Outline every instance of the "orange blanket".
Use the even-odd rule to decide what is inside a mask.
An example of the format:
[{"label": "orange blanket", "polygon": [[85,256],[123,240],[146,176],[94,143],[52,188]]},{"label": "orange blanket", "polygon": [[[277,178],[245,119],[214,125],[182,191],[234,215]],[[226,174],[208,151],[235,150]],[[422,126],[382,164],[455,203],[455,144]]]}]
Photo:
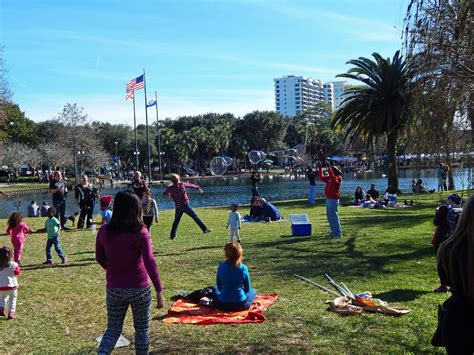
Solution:
[{"label": "orange blanket", "polygon": [[249,309],[249,310],[237,312],[224,312],[214,308],[207,307],[181,299],[174,302],[169,311],[167,316],[163,320],[164,323],[178,323],[203,325],[229,323],[259,323],[265,321],[266,318],[264,312],[277,300],[278,294],[259,294],[256,297]]}]

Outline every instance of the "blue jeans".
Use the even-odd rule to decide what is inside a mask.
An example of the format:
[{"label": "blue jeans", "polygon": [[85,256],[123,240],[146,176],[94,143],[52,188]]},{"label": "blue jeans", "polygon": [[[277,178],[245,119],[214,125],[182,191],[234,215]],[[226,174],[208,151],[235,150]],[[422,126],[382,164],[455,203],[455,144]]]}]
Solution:
[{"label": "blue jeans", "polygon": [[213,286],[213,294],[212,296],[215,307],[221,310],[234,312],[235,311],[241,311],[249,309],[252,303],[255,298],[257,293],[255,289],[251,288],[249,290],[246,294],[246,300],[242,302],[234,303],[223,303],[218,301],[218,299],[220,292],[217,287],[218,286]]},{"label": "blue jeans", "polygon": [[135,331],[135,350],[136,354],[148,354],[150,341],[149,338],[149,326],[151,315],[152,296],[151,289],[149,286],[145,288],[106,288],[107,315],[108,321],[107,328],[99,346],[98,354],[110,354],[113,350],[122,332],[124,320],[129,306],[131,306]]},{"label": "blue jeans", "polygon": [[60,244],[59,235],[55,237],[47,239],[46,250],[46,259],[48,260],[52,260],[51,248],[54,245],[55,250],[60,258],[63,260],[65,256],[63,251],[60,246]]},{"label": "blue jeans", "polygon": [[61,228],[64,228],[67,221],[67,219],[65,215],[66,213],[66,200],[53,200],[53,206],[56,210],[56,213],[55,217],[59,219],[61,226]]},{"label": "blue jeans", "polygon": [[310,205],[314,205],[315,204],[315,200],[316,186],[314,185],[310,185],[309,188],[309,196],[308,201]]},{"label": "blue jeans", "polygon": [[190,204],[186,204],[186,205],[179,207],[175,209],[175,218],[172,227],[170,235],[172,238],[176,237],[176,232],[182,216],[184,213],[191,217],[195,222],[200,227],[203,232],[207,230],[207,228],[197,215],[189,205]]},{"label": "blue jeans", "polygon": [[341,229],[341,227],[338,215],[338,210],[339,200],[337,199],[331,199],[327,198],[326,201],[326,212],[332,235],[336,238],[338,238],[342,236]]}]

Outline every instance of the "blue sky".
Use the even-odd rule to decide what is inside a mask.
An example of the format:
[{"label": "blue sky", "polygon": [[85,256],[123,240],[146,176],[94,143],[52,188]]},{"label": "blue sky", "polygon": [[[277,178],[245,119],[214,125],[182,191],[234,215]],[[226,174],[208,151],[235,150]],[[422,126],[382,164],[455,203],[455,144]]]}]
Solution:
[{"label": "blue sky", "polygon": [[[83,0],[79,1],[49,0],[0,0],[0,42],[4,47],[4,55],[9,72],[8,80],[14,93],[13,99],[30,118],[36,121],[53,119],[66,103],[78,103],[93,120],[133,124],[132,101],[125,101],[125,84],[145,69],[148,98],[158,92],[160,118],[215,112],[231,112],[239,116],[254,110],[274,110],[273,78],[291,74],[309,76],[326,81],[336,80],[335,75],[348,69],[347,60],[361,56],[369,56],[375,51],[390,57],[402,44],[400,36],[407,0],[311,0],[305,1],[247,0],[148,0]],[[145,121],[143,89],[137,93],[137,119],[140,124]],[[150,119],[155,119],[155,110],[149,110]]]}]

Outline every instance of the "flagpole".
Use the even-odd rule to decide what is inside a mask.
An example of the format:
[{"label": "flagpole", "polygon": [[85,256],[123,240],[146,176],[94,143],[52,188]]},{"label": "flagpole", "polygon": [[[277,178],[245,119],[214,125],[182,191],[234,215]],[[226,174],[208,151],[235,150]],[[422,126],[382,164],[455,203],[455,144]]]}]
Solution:
[{"label": "flagpole", "polygon": [[159,121],[158,110],[157,97],[157,93],[155,90],[155,98],[156,118],[157,138],[157,145],[158,153],[159,165],[160,177],[160,181],[162,181],[163,180],[162,171],[161,152],[160,135]]},{"label": "flagpole", "polygon": [[134,122],[134,126],[135,144],[135,153],[134,151],[135,157],[135,163],[136,161],[135,170],[137,171],[139,170],[138,165],[139,161],[138,160],[138,147],[137,136],[136,117],[135,100],[135,96],[134,91],[132,92],[133,96],[133,104]]},{"label": "flagpole", "polygon": [[148,119],[147,110],[147,100],[146,85],[145,74],[145,70],[143,69],[144,89],[145,105],[146,125],[146,134],[147,154],[148,173],[149,179],[149,183],[151,183],[152,179],[151,165],[150,160],[150,154],[149,133]]}]

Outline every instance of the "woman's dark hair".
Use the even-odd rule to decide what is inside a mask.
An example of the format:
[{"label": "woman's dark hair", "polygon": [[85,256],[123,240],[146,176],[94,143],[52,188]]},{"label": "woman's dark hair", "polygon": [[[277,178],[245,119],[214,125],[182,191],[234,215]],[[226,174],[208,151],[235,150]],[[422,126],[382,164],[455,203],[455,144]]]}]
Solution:
[{"label": "woman's dark hair", "polygon": [[12,257],[12,253],[10,248],[6,247],[2,247],[1,249],[0,247],[0,269],[1,271],[4,267],[8,267]]},{"label": "woman's dark hair", "polygon": [[458,293],[470,299],[474,299],[474,195],[471,195],[465,204],[457,225],[454,231],[448,239],[440,245],[437,257],[442,266],[453,289]]},{"label": "woman's dark hair", "polygon": [[10,215],[10,216],[7,223],[10,228],[15,228],[21,221],[23,217],[21,212],[15,212]]},{"label": "woman's dark hair", "polygon": [[141,210],[142,212],[140,201],[135,193],[130,190],[118,192],[115,197],[113,211],[111,220],[107,227],[107,235],[111,236],[115,234],[126,232],[135,233],[137,234],[142,229],[143,225],[141,218]]}]

